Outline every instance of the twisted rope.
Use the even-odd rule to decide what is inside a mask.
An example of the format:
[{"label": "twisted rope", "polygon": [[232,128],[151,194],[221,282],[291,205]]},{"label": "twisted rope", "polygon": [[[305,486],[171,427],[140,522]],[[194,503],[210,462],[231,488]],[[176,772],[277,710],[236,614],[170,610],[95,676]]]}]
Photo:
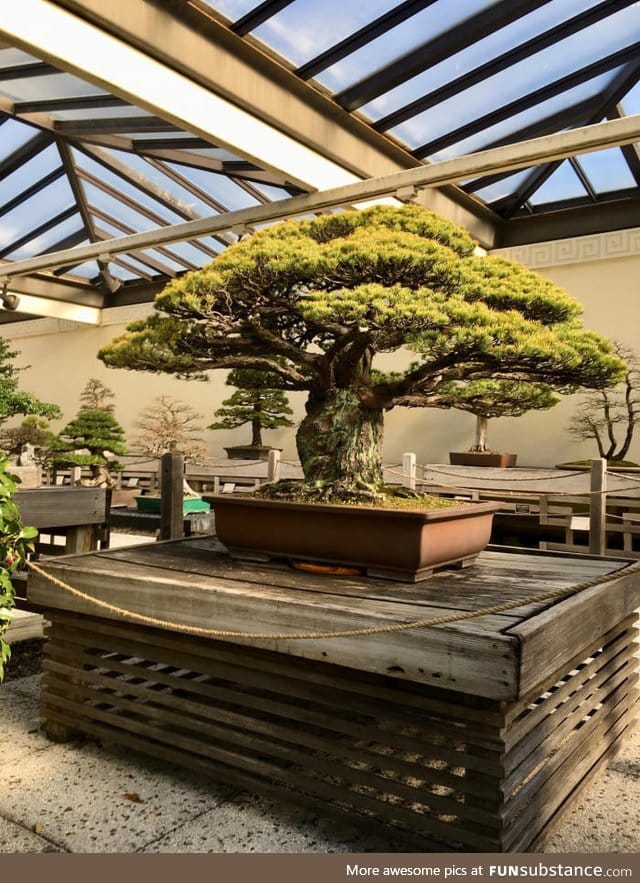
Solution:
[{"label": "twisted rope", "polygon": [[[435,616],[407,623],[326,632],[286,633],[256,633],[204,628],[182,624],[130,611],[93,597],[67,584],[31,561],[26,560],[27,567],[61,589],[95,606],[108,611],[119,617],[148,625],[166,628],[179,632],[201,637],[246,640],[304,640],[346,638],[395,633],[474,619],[482,616],[501,613],[533,603],[540,603],[574,595],[583,590],[601,585],[610,580],[611,574],[585,580],[575,586],[556,589],[484,608],[479,610]],[[624,575],[640,572],[640,562],[624,569]]]}]

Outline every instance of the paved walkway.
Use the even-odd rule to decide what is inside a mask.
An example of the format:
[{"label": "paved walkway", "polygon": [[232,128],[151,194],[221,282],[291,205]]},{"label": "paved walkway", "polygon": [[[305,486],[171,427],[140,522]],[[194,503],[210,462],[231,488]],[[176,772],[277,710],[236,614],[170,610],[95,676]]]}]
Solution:
[{"label": "paved walkway", "polygon": [[[60,745],[49,742],[39,730],[38,709],[39,674],[8,681],[0,687],[0,779],[3,783],[0,807],[0,853],[66,852],[71,853],[264,853],[391,852],[404,851],[397,842],[359,835],[355,829],[327,821],[310,814],[202,780],[165,764],[119,748],[86,743]],[[593,784],[576,810],[566,819],[546,850],[550,852],[597,853],[601,852],[640,853],[640,730],[636,730],[612,765]]]}]

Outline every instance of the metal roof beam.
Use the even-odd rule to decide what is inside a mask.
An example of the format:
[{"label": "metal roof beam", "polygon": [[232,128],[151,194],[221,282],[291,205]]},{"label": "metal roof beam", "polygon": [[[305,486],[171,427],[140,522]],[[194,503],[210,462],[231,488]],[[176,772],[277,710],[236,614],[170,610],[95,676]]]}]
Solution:
[{"label": "metal roof beam", "polygon": [[42,151],[52,143],[52,139],[50,135],[41,132],[14,151],[0,163],[0,179],[4,179],[9,175]]},{"label": "metal roof beam", "polygon": [[383,35],[396,26],[425,8],[433,4],[437,0],[406,0],[333,46],[326,50],[297,69],[296,74],[303,79],[307,80],[341,60],[375,39]]},{"label": "metal roof beam", "polygon": [[38,180],[28,187],[23,190],[15,197],[4,203],[0,208],[0,217],[5,215],[42,190],[52,183],[62,177],[65,173],[64,167],[61,166]]},{"label": "metal roof beam", "polygon": [[378,131],[386,131],[482,82],[544,49],[600,21],[610,15],[633,4],[637,0],[605,0],[590,9],[581,12],[569,19],[508,50],[474,69],[450,81],[443,86],[428,93],[374,122],[373,127]]},{"label": "metal roof beam", "polygon": [[108,134],[123,132],[127,133],[176,131],[177,127],[171,123],[153,116],[143,115],[136,117],[123,115],[109,118],[96,117],[78,120],[53,120],[53,129],[55,133],[68,137],[81,137],[85,135]]},{"label": "metal roof beam", "polygon": [[59,265],[66,262],[91,259],[102,253],[118,254],[140,248],[157,247],[160,243],[179,242],[245,225],[256,224],[340,206],[351,205],[390,195],[407,199],[422,188],[437,187],[484,174],[523,168],[621,144],[632,143],[640,139],[640,114],[620,119],[559,133],[541,138],[480,152],[468,156],[407,170],[376,179],[368,179],[358,183],[231,212],[226,215],[187,222],[110,240],[99,247],[92,244],[45,257],[40,256],[0,266],[0,279]]},{"label": "metal roof beam", "polygon": [[[47,232],[54,227],[78,213],[78,207],[73,205],[29,231],[18,239],[13,241],[0,250],[0,259],[17,250],[32,240]],[[57,264],[47,263],[46,267],[57,266]]]},{"label": "metal roof beam", "polygon": [[294,0],[266,0],[230,25],[230,29],[235,33],[241,36],[246,34],[258,27],[270,18],[289,5]]},{"label": "metal roof beam", "polygon": [[50,64],[42,62],[35,62],[33,63],[0,68],[0,81],[11,81],[9,80],[44,76],[61,73],[58,69]]},{"label": "metal roof beam", "polygon": [[49,114],[56,111],[94,109],[98,108],[121,107],[129,106],[126,102],[116,96],[106,95],[79,96],[21,101],[14,102],[14,113],[18,115],[43,112]]},{"label": "metal roof beam", "polygon": [[335,95],[336,101],[347,110],[354,110],[416,75],[431,68],[447,58],[467,48],[484,37],[504,27],[519,18],[552,0],[500,0],[479,12],[475,13],[444,32],[429,40]]}]

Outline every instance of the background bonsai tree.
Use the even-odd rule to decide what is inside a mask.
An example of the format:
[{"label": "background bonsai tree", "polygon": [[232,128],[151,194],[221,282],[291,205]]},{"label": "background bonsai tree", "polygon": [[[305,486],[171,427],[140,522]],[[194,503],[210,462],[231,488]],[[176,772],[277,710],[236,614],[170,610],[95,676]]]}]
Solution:
[{"label": "background bonsai tree", "polygon": [[47,467],[52,455],[51,449],[57,435],[50,429],[49,421],[45,418],[31,415],[24,419],[20,425],[16,427],[7,428],[0,432],[0,443],[10,456],[19,457],[25,446],[29,446],[33,453],[34,462]]},{"label": "background bonsai tree", "polygon": [[88,410],[102,410],[110,414],[114,414],[115,410],[115,395],[112,390],[105,385],[102,381],[97,378],[89,378],[80,396],[80,412]]},{"label": "background bonsai tree", "polygon": [[110,468],[116,469],[118,465],[113,456],[127,454],[124,430],[113,416],[103,409],[82,410],[81,412],[62,429],[54,444],[54,465],[59,467],[86,466],[91,467],[91,484],[98,486],[114,486],[115,482],[110,473]]},{"label": "background bonsai tree", "polygon": [[579,403],[578,408],[568,427],[569,433],[580,441],[595,440],[600,457],[612,462],[625,462],[632,442],[635,427],[640,421],[640,359],[631,349],[617,342],[615,352],[626,361],[627,366],[622,382],[611,389],[598,390],[584,394]]},{"label": "background bonsai tree", "polygon": [[59,407],[55,404],[43,402],[33,394],[19,389],[19,374],[23,369],[16,368],[12,361],[19,355],[19,352],[10,350],[6,340],[0,338],[0,425],[10,418],[19,415],[35,415],[53,419],[61,418],[62,413]]},{"label": "background bonsai tree", "polygon": [[161,457],[164,453],[173,451],[182,453],[186,462],[201,463],[206,460],[207,454],[202,438],[197,435],[204,428],[198,423],[204,417],[183,401],[162,394],[140,413],[135,425],[140,433],[131,439],[131,447],[140,453],[151,458]]},{"label": "background bonsai tree", "polygon": [[293,412],[289,406],[287,397],[281,388],[281,378],[270,372],[239,368],[231,371],[226,381],[227,385],[236,386],[236,390],[228,399],[224,400],[221,407],[215,411],[214,416],[221,418],[207,427],[213,430],[234,429],[250,423],[252,435],[250,447],[263,448],[262,430],[290,427],[295,424],[288,418]]},{"label": "background bonsai tree", "polygon": [[[236,243],[205,268],[172,281],[156,299],[156,315],[128,327],[129,331],[101,350],[99,356],[108,366],[204,378],[208,369],[245,367],[273,372],[281,378],[283,390],[307,390],[306,413],[295,438],[307,488],[327,499],[377,498],[383,488],[382,445],[384,411],[397,406],[428,407],[436,403],[444,383],[489,378],[602,388],[620,380],[624,366],[605,339],[582,328],[580,305],[555,284],[508,260],[474,255],[475,243],[466,231],[415,205],[351,211],[274,225]],[[384,375],[374,369],[377,354],[395,352],[404,346],[418,356],[418,363],[402,372]]]},{"label": "background bonsai tree", "polygon": [[442,386],[440,392],[441,403],[437,407],[452,408],[468,412],[476,416],[476,427],[475,440],[469,451],[482,453],[491,451],[488,445],[488,419],[499,417],[518,417],[531,410],[546,410],[557,404],[561,400],[548,385],[519,381],[486,379],[467,382],[453,382]]}]

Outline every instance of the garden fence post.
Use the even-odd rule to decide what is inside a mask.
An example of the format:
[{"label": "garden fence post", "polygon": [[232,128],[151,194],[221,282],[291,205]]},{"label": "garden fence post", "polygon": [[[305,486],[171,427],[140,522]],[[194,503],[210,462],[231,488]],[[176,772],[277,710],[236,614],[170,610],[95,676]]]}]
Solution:
[{"label": "garden fence post", "polygon": [[415,453],[405,453],[403,456],[402,469],[403,474],[402,485],[415,491],[416,485],[416,457]]},{"label": "garden fence post", "polygon": [[70,485],[73,486],[79,485],[81,482],[82,471],[81,467],[77,466],[72,466],[70,470]]},{"label": "garden fence post", "polygon": [[184,470],[184,458],[182,454],[174,452],[168,452],[162,455],[160,467],[161,481],[161,511],[159,540],[178,539],[184,536],[183,494]]},{"label": "garden fence post", "polygon": [[280,477],[280,451],[273,449],[268,452],[267,471],[267,482],[277,482]]},{"label": "garden fence post", "polygon": [[590,489],[591,493],[589,514],[589,550],[591,554],[604,556],[606,548],[606,487],[607,461],[603,458],[591,460],[591,476]]}]

